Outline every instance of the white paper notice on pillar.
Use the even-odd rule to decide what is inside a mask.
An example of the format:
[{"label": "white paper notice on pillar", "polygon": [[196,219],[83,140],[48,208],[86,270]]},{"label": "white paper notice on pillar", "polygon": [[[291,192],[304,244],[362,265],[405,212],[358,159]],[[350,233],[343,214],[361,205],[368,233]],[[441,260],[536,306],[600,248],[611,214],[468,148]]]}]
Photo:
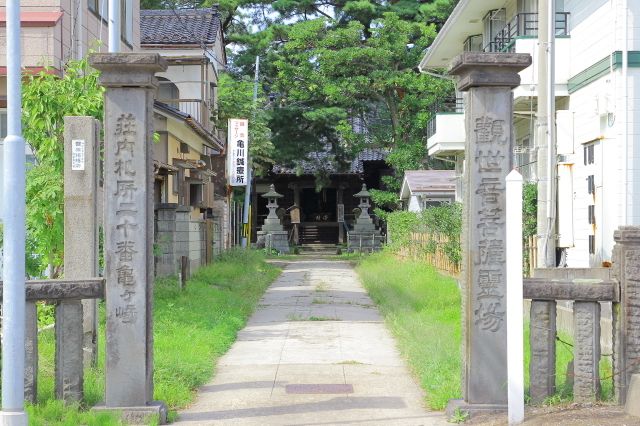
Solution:
[{"label": "white paper notice on pillar", "polygon": [[72,142],[72,171],[81,171],[85,170],[85,140],[77,140],[75,138]]},{"label": "white paper notice on pillar", "polygon": [[229,183],[232,186],[247,186],[248,159],[248,119],[230,119],[228,129],[227,167]]}]

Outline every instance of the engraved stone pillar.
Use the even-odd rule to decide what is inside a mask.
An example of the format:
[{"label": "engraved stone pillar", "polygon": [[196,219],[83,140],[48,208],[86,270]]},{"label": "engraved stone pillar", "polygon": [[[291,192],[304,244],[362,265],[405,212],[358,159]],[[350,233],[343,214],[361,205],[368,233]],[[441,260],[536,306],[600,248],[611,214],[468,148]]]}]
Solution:
[{"label": "engraved stone pillar", "polygon": [[506,321],[505,206],[506,200],[504,179],[512,168],[513,130],[513,100],[512,89],[520,84],[518,72],[531,65],[531,56],[526,54],[465,52],[453,61],[449,73],[458,77],[458,90],[468,92],[466,110],[466,138],[465,151],[468,165],[464,177],[465,183],[463,239],[462,249],[464,270],[461,276],[463,288],[463,354],[463,400],[451,401],[447,410],[451,414],[457,407],[469,413],[507,410],[507,344]]},{"label": "engraved stone pillar", "polygon": [[37,386],[38,364],[38,337],[37,308],[36,303],[32,301],[27,301],[25,307],[26,311],[25,334],[25,401],[34,404],[37,402]]},{"label": "engraved stone pillar", "polygon": [[614,276],[620,283],[620,303],[613,303],[613,321],[614,325],[613,348],[614,391],[619,404],[625,404],[631,380],[633,374],[640,373],[640,226],[623,226],[614,232],[614,238],[615,244],[613,258],[613,268]]},{"label": "engraved stone pillar", "polygon": [[83,398],[83,307],[80,300],[59,302],[56,308],[55,332],[56,338],[55,363],[55,394],[57,399],[61,399],[67,402],[80,402]]},{"label": "engraved stone pillar", "polygon": [[556,302],[545,300],[532,300],[530,312],[530,348],[531,352],[530,365],[530,395],[533,403],[540,403],[546,398],[553,395],[555,392],[556,367],[555,369],[556,349]]},{"label": "engraved stone pillar", "polygon": [[114,54],[95,54],[90,57],[91,66],[101,71],[100,82],[105,88],[105,144],[104,163],[105,203],[104,212],[106,303],[106,348],[105,409],[118,409],[129,423],[140,423],[151,414],[160,415],[162,421],[166,416],[166,410],[161,403],[153,403],[153,338],[152,315],[153,285],[153,185],[152,167],[153,101],[157,84],[155,73],[167,69],[166,61],[157,54],[137,53],[118,53]]},{"label": "engraved stone pillar", "polygon": [[573,392],[574,401],[579,403],[588,402],[594,402],[598,399],[600,392],[599,363],[600,361],[600,304],[597,302],[589,302],[575,301],[573,305],[574,325],[574,379]]},{"label": "engraved stone pillar", "polygon": [[[98,276],[98,198],[97,193],[99,169],[99,136],[98,127],[100,123],[92,117],[65,117],[64,187],[65,211],[65,254],[64,265],[65,277],[71,279],[86,279]],[[83,339],[82,348],[85,367],[97,363],[97,300],[83,300],[83,322],[82,327]],[[81,302],[61,302],[56,309],[64,310],[69,303],[73,304]],[[71,348],[62,348],[59,352],[61,356]],[[77,330],[67,330],[76,334]],[[78,354],[70,354],[75,358]],[[56,362],[64,362],[61,358]]]}]

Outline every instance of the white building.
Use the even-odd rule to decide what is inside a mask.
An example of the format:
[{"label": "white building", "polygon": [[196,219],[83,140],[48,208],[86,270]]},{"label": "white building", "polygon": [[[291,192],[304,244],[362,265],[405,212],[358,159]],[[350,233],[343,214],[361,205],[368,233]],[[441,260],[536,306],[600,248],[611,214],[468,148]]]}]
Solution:
[{"label": "white building", "polygon": [[[611,260],[614,230],[621,225],[640,225],[640,116],[636,113],[640,108],[640,1],[606,0],[556,0],[555,85],[558,167],[558,248],[565,251],[568,267],[600,266],[603,262]],[[521,72],[521,85],[514,90],[514,113],[516,145],[513,161],[528,180],[536,182],[536,130],[538,49],[537,36],[537,0],[461,0],[419,65],[423,71],[447,67],[453,58],[464,51],[505,51],[532,54],[533,65]],[[464,114],[438,114],[434,117],[437,124],[428,141],[429,155],[457,159],[458,172],[462,171]],[[625,51],[629,64],[622,63]],[[627,27],[623,25],[627,13]]]}]

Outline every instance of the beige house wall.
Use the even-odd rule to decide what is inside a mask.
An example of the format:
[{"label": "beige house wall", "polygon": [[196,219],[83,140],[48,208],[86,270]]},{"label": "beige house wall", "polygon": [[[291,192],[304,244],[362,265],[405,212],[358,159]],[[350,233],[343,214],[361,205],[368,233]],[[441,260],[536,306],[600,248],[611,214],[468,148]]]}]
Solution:
[{"label": "beige house wall", "polygon": [[[63,12],[62,16],[55,26],[47,27],[22,27],[22,48],[23,66],[29,67],[50,66],[60,69],[65,62],[73,58],[81,58],[86,56],[90,50],[101,51],[108,51],[108,22],[89,10],[87,0],[21,0],[21,12]],[[132,41],[131,45],[121,42],[121,52],[140,51],[140,23],[139,16],[140,4],[139,0],[133,0],[133,22]],[[0,66],[6,66],[6,43],[5,34],[3,30],[0,34]],[[7,0],[0,0],[0,8],[5,6]]]}]

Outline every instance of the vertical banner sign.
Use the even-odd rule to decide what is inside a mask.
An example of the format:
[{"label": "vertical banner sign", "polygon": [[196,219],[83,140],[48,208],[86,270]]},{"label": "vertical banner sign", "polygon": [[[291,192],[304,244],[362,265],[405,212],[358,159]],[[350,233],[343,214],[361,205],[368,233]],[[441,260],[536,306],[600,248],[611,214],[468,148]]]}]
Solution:
[{"label": "vertical banner sign", "polygon": [[228,129],[227,167],[229,183],[232,186],[246,186],[248,173],[248,120],[244,119],[230,119]]}]

